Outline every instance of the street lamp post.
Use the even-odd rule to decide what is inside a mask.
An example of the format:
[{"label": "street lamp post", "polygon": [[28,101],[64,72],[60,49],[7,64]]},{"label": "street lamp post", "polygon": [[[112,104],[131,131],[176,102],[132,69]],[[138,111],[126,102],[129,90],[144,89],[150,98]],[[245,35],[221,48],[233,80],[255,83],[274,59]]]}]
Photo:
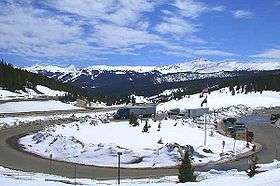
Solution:
[{"label": "street lamp post", "polygon": [[118,186],[120,183],[120,157],[122,154],[122,152],[117,152],[118,158]]},{"label": "street lamp post", "polygon": [[50,155],[49,168],[49,174],[51,174],[52,167],[52,163],[53,155],[51,153]]}]

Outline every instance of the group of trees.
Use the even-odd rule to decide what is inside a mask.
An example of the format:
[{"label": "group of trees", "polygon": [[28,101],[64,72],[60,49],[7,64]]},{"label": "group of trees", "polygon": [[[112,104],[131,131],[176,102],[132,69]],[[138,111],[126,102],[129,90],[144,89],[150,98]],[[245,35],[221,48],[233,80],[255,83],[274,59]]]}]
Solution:
[{"label": "group of trees", "polygon": [[88,97],[87,95],[81,88],[73,86],[72,84],[64,83],[60,81],[53,79],[37,74],[18,68],[17,68],[10,64],[6,62],[2,59],[0,62],[0,87],[10,91],[23,90],[24,92],[26,88],[32,89],[36,91],[36,86],[39,85],[45,86],[51,89],[63,91],[68,93],[65,97],[60,99],[67,101],[68,100],[76,100],[78,96],[79,97]]}]

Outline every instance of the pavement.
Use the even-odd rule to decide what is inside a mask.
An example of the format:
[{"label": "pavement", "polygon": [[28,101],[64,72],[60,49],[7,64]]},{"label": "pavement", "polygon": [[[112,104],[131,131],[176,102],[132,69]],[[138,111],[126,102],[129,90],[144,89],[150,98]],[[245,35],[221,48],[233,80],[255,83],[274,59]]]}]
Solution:
[{"label": "pavement", "polygon": [[[0,166],[28,172],[38,172],[68,177],[73,178],[75,175],[75,164],[67,162],[52,160],[24,151],[21,146],[18,145],[17,140],[21,137],[42,130],[47,126],[54,124],[59,124],[66,123],[71,121],[60,119],[60,120],[45,124],[33,122],[28,125],[18,126],[0,130],[0,146],[1,150],[0,157]],[[261,144],[262,144],[262,150],[257,153],[259,159],[259,163],[266,163],[270,162],[274,159],[280,159],[280,129],[270,125],[259,125],[257,124],[248,126],[250,130],[255,133],[255,142]],[[134,169],[128,168],[122,168],[121,171],[122,178],[155,178],[173,175],[177,175],[178,171],[176,167],[171,167],[167,168],[138,168]],[[77,178],[104,179],[114,179],[117,175],[117,169],[110,167],[103,167],[84,165],[76,164],[77,170]],[[195,171],[207,171],[211,169],[224,170],[234,169],[245,170],[248,168],[248,157],[241,157],[238,159],[234,159],[229,162],[210,163],[205,165],[195,167]]]}]

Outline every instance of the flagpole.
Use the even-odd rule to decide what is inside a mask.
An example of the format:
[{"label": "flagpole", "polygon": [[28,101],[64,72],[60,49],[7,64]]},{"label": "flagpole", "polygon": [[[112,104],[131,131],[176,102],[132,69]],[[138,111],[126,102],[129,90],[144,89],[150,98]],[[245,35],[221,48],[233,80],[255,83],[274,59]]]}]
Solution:
[{"label": "flagpole", "polygon": [[206,139],[207,135],[206,126],[206,114],[204,114],[204,132],[205,130],[204,135],[204,146],[206,146]]},{"label": "flagpole", "polygon": [[[207,139],[207,135],[206,124],[206,112],[204,115],[204,145],[205,147],[207,143],[206,139],[207,141],[206,137]],[[207,107],[208,102],[207,104],[207,102],[209,101],[206,101],[206,109]],[[206,100],[207,98],[207,93],[206,95]]]}]

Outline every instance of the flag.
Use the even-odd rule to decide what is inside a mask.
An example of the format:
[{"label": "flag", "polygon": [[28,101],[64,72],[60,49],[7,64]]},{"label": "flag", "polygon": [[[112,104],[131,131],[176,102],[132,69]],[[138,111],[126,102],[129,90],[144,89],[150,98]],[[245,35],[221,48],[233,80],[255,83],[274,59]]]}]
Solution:
[{"label": "flag", "polygon": [[202,101],[201,106],[202,108],[204,104],[207,104],[207,95],[203,101]]},{"label": "flag", "polygon": [[208,91],[208,88],[204,88],[201,92],[200,94],[200,98],[204,97],[204,93],[205,94],[207,95]]},{"label": "flag", "polygon": [[202,90],[202,93],[208,93],[208,88],[206,88]]}]

